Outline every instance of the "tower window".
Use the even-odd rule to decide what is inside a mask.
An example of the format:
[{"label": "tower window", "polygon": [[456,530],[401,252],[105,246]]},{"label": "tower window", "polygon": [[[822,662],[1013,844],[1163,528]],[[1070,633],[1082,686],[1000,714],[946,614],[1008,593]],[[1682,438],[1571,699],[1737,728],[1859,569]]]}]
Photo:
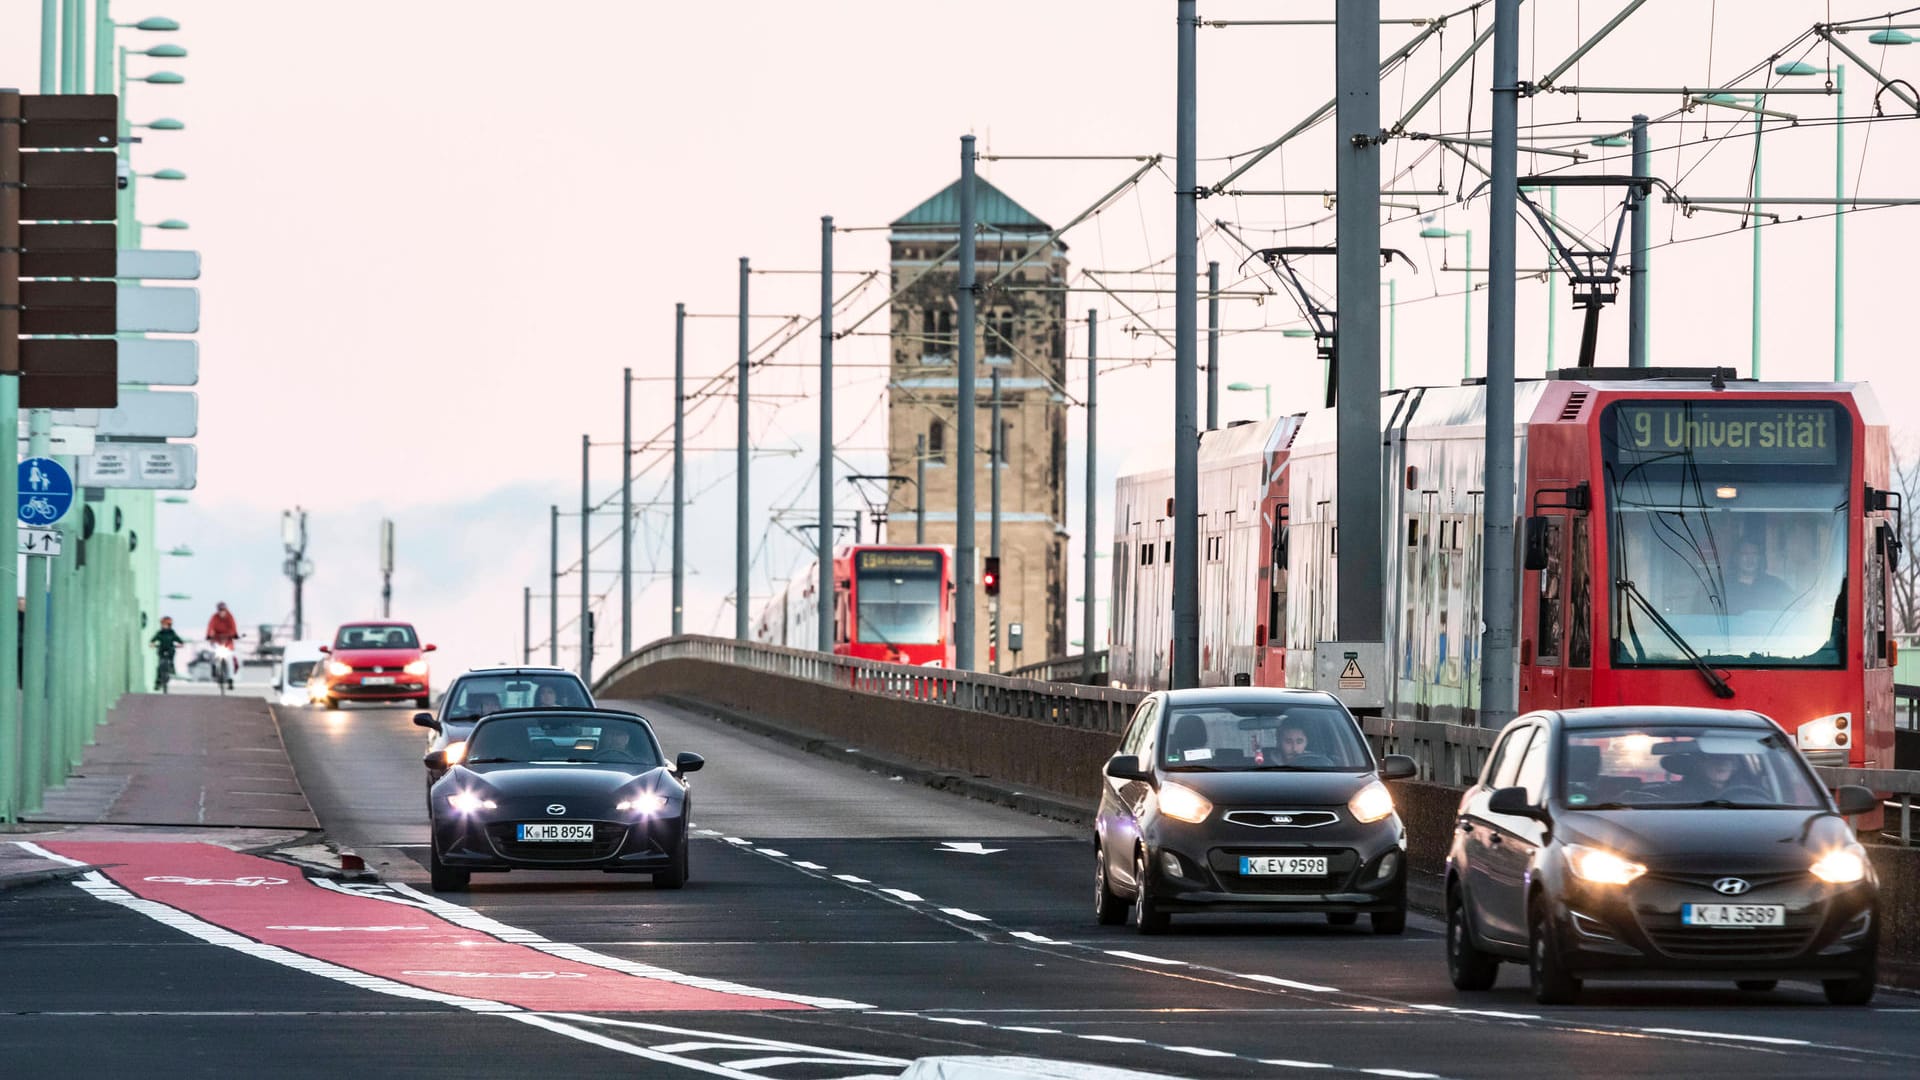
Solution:
[{"label": "tower window", "polygon": [[945,427],[942,420],[935,418],[930,421],[927,439],[927,453],[930,460],[944,461],[944,443]]}]

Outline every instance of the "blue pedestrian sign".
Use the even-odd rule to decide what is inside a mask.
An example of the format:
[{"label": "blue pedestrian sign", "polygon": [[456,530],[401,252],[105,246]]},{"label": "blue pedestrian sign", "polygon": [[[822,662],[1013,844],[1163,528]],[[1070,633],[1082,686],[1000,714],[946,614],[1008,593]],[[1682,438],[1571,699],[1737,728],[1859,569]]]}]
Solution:
[{"label": "blue pedestrian sign", "polygon": [[63,466],[53,459],[36,457],[23,460],[18,464],[18,519],[23,524],[31,526],[45,526],[60,520],[68,511],[73,501],[74,488],[71,476]]}]

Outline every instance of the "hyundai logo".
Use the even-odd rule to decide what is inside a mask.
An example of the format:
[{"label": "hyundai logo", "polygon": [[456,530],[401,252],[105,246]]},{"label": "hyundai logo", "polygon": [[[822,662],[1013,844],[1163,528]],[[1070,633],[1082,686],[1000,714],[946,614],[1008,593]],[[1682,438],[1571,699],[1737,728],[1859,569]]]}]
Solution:
[{"label": "hyundai logo", "polygon": [[[547,806],[546,811],[549,815],[556,816],[566,815],[567,809],[563,804],[554,803]],[[1744,891],[1744,883],[1741,883],[1743,888],[1739,891]]]},{"label": "hyundai logo", "polygon": [[1271,816],[1270,820],[1272,824],[1279,825],[1291,824],[1293,820],[1292,816],[1275,814]]},{"label": "hyundai logo", "polygon": [[1712,886],[1719,893],[1729,896],[1737,896],[1747,893],[1752,886],[1747,880],[1735,877],[1726,877],[1715,881]]}]

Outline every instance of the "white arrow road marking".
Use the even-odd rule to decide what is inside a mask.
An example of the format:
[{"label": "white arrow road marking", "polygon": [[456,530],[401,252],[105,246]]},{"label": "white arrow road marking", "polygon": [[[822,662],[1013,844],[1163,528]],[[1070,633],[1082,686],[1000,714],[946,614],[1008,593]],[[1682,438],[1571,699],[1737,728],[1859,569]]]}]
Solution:
[{"label": "white arrow road marking", "polygon": [[447,970],[404,970],[403,974],[411,976],[424,977],[475,979],[504,979],[543,980],[559,978],[587,978],[586,973],[576,972],[536,971],[512,972],[474,972]]},{"label": "white arrow road marking", "polygon": [[229,879],[217,879],[176,876],[147,876],[143,880],[154,883],[166,883],[196,886],[224,886],[247,887],[282,885],[289,883],[285,878],[247,875]]},{"label": "white arrow road marking", "polygon": [[1007,850],[999,848],[988,848],[978,842],[949,842],[942,842],[941,846],[946,852],[983,855]]},{"label": "white arrow road marking", "polygon": [[266,929],[274,930],[320,932],[381,932],[404,931],[424,931],[429,928],[424,925],[380,925],[356,926],[283,925],[271,925]]}]

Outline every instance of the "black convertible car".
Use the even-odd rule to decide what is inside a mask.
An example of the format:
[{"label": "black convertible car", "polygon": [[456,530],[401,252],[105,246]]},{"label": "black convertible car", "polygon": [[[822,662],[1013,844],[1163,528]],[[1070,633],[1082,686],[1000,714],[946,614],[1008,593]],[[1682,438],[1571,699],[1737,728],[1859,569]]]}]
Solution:
[{"label": "black convertible car", "polygon": [[682,753],[668,765],[651,728],[639,715],[607,709],[546,709],[499,712],[479,720],[469,736],[463,761],[450,765],[430,790],[432,887],[437,891],[465,889],[471,873],[529,869],[597,870],[651,874],[656,887],[680,888],[688,877],[688,775],[705,764],[698,754]]}]

